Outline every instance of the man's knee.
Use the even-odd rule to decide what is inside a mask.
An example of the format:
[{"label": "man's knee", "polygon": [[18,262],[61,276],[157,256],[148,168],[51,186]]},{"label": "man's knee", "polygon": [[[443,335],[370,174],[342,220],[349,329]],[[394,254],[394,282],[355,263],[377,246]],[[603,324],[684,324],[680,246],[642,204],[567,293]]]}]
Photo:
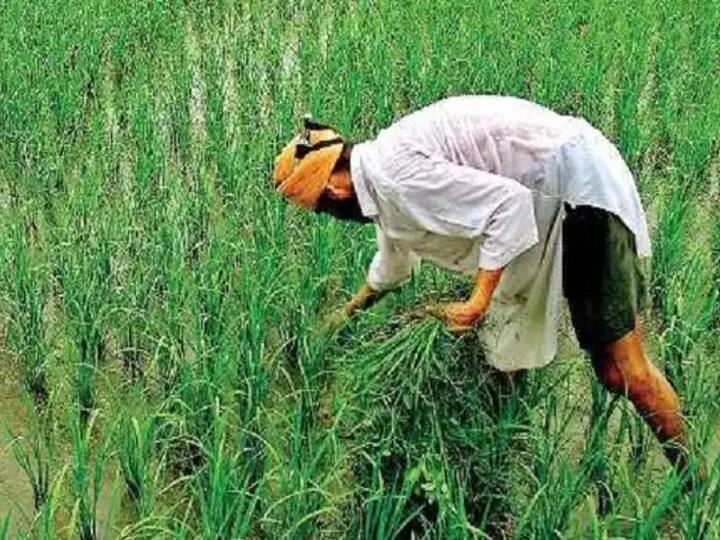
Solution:
[{"label": "man's knee", "polygon": [[610,355],[598,353],[592,354],[592,362],[595,373],[600,383],[610,392],[618,394],[625,394],[627,390],[627,382],[625,377],[619,367],[617,362]]},{"label": "man's knee", "polygon": [[632,350],[622,346],[610,346],[601,351],[594,352],[591,356],[594,370],[601,384],[608,390],[617,394],[626,395],[631,398],[640,398],[652,390],[652,375],[649,363],[642,350]]}]

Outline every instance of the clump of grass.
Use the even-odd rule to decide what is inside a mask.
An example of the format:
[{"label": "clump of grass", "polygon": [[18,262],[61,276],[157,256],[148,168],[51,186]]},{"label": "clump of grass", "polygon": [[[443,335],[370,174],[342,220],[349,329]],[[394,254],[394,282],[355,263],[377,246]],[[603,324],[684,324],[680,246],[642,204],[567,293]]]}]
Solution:
[{"label": "clump of grass", "polygon": [[266,450],[273,465],[266,473],[267,484],[266,497],[261,502],[261,522],[263,531],[270,536],[288,538],[310,538],[321,534],[323,521],[333,517],[337,512],[326,488],[331,471],[327,469],[328,464],[333,463],[332,454],[335,441],[332,430],[314,431],[312,423],[308,421],[312,413],[306,410],[307,400],[299,396],[292,396],[294,406],[286,411],[281,429],[282,437],[275,446],[267,445]]},{"label": "clump of grass", "polygon": [[118,436],[118,443],[119,449],[118,456],[127,494],[141,517],[148,517],[154,507],[156,478],[153,478],[152,461],[156,450],[157,422],[156,418],[151,415],[144,418],[123,416],[120,421]]},{"label": "clump of grass", "polygon": [[211,440],[202,444],[202,450],[206,456],[204,468],[195,476],[192,487],[193,497],[198,506],[198,528],[195,534],[207,538],[244,538],[249,537],[255,526],[260,503],[260,497],[263,492],[257,480],[258,455],[248,449],[234,443],[228,439],[228,421],[227,412],[221,411],[217,401],[213,411],[213,420]]},{"label": "clump of grass", "polygon": [[363,497],[361,518],[362,522],[362,539],[367,540],[377,539],[382,540],[388,540],[396,537],[420,512],[420,508],[408,512],[412,490],[416,487],[412,483],[397,477],[387,484],[377,463],[375,463],[371,472],[372,482],[367,494]]},{"label": "clump of grass", "polygon": [[[412,483],[415,503],[434,509],[432,521],[458,514],[457,508],[461,508],[464,521],[488,527],[499,526],[507,509],[502,507],[502,498],[492,494],[508,481],[510,449],[523,431],[522,419],[525,407],[516,395],[504,399],[493,382],[493,374],[483,363],[483,353],[477,334],[472,333],[459,339],[448,334],[440,321],[430,320],[410,322],[401,318],[397,327],[363,342],[355,349],[350,350],[341,362],[344,380],[352,388],[353,412],[344,419],[343,430],[352,434],[347,443],[357,452],[377,456],[378,466],[388,484],[401,478]],[[362,485],[373,477],[358,466],[355,479]],[[462,493],[448,492],[450,484]],[[444,526],[429,522],[426,527]],[[465,480],[456,481],[456,473]]]},{"label": "clump of grass", "polygon": [[[106,346],[103,331],[104,316],[106,316],[111,284],[111,263],[109,241],[102,233],[95,230],[80,229],[78,237],[67,243],[58,240],[57,251],[58,259],[57,276],[62,292],[62,303],[67,330],[71,340],[74,372],[74,384],[81,421],[87,422],[95,405],[93,375],[105,358]],[[87,218],[79,218],[81,228]]]},{"label": "clump of grass", "polygon": [[0,539],[5,540],[9,538],[10,522],[10,514],[8,511],[0,522]]},{"label": "clump of grass", "polygon": [[707,476],[702,484],[698,485],[683,502],[682,515],[682,531],[685,538],[716,538],[720,533],[720,457],[716,457],[713,463],[708,467]]},{"label": "clump of grass", "polygon": [[21,226],[17,224],[12,230],[8,246],[4,254],[6,263],[0,271],[4,284],[3,288],[4,294],[0,295],[7,326],[7,346],[12,353],[23,383],[38,405],[42,406],[46,404],[48,397],[46,367],[51,355],[48,333],[48,328],[44,319],[44,310],[50,294],[49,277],[43,259],[43,255],[33,241],[31,231],[36,225]]},{"label": "clump of grass", "polygon": [[13,452],[15,459],[25,474],[30,484],[32,491],[34,508],[36,512],[41,511],[43,507],[48,501],[50,493],[50,460],[49,449],[45,439],[45,434],[41,433],[36,437],[26,443],[17,437],[14,437]]},{"label": "clump of grass", "polygon": [[101,442],[95,453],[91,458],[92,433],[97,414],[92,415],[86,422],[79,411],[74,411],[70,423],[70,441],[72,445],[72,492],[74,497],[73,516],[73,521],[78,537],[82,540],[97,540],[98,536],[98,506],[108,450],[108,439]]}]

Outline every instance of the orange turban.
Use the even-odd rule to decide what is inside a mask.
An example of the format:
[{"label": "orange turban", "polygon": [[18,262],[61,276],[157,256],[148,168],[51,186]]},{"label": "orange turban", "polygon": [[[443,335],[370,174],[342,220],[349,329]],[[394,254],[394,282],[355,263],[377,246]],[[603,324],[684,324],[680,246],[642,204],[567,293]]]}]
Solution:
[{"label": "orange turban", "polygon": [[293,203],[308,209],[313,209],[328,183],[334,168],[343,151],[343,141],[334,129],[316,123],[306,118],[305,123],[306,130],[305,137],[297,135],[285,146],[275,160],[274,179],[278,193],[288,197]]}]

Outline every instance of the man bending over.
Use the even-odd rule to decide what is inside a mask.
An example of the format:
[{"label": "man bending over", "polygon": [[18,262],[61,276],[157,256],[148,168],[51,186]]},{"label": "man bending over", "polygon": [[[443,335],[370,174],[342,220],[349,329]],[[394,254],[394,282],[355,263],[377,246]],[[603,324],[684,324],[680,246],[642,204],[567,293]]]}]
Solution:
[{"label": "man bending over", "polygon": [[614,146],[585,120],[560,115],[531,102],[509,97],[465,96],[445,99],[402,118],[369,141],[353,145],[343,140],[332,128],[306,119],[305,132],[296,136],[276,158],[274,175],[277,191],[301,207],[349,220],[375,223],[378,248],[367,273],[367,280],[342,310],[348,318],[408,278],[420,259],[474,277],[474,290],[466,301],[447,304],[438,313],[454,331],[464,331],[487,316],[488,358],[497,369],[511,371],[546,365],[556,354],[560,299],[564,293],[579,344],[589,355],[596,375],[606,389],[628,397],[662,443],[669,460],[684,468],[683,425],[678,397],[659,369],[646,356],[636,317],[646,291],[638,259],[650,256],[651,248],[645,216],[631,172]]}]

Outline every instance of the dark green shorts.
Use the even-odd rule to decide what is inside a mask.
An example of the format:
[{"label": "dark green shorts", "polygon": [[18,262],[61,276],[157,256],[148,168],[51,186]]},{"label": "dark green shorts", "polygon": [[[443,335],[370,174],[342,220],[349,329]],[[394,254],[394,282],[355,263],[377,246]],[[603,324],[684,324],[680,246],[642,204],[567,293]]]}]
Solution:
[{"label": "dark green shorts", "polygon": [[618,340],[634,328],[637,312],[644,307],[646,296],[646,283],[636,248],[634,235],[617,216],[604,210],[588,206],[578,206],[573,208],[565,204],[566,215],[563,225],[563,292],[568,301],[572,321],[580,346],[587,351],[592,351]]}]

